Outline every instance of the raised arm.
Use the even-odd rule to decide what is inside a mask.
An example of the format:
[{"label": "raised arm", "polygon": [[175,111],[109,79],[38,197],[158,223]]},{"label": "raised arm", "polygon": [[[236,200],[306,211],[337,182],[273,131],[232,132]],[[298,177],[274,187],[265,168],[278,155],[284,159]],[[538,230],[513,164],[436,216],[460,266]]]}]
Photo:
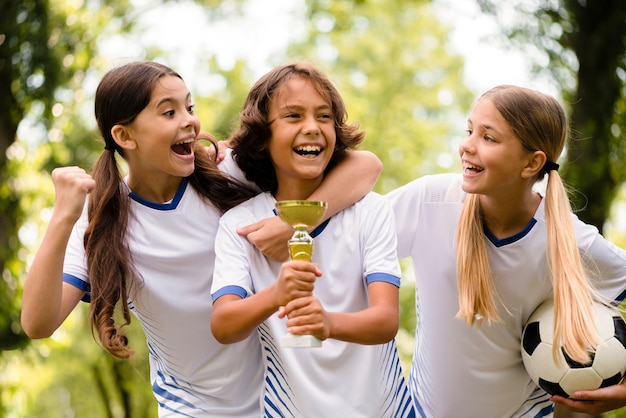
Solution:
[{"label": "raised arm", "polygon": [[[309,200],[320,200],[328,202],[328,209],[325,215],[325,220],[342,210],[350,206],[362,198],[373,189],[383,169],[382,163],[376,155],[368,151],[349,151],[344,160],[330,171],[316,191],[309,196]],[[271,217],[237,230],[240,235],[244,236],[266,256],[279,261],[287,260],[288,252],[286,243],[293,233],[292,229],[284,224],[278,217]]]},{"label": "raised arm", "polygon": [[328,202],[328,208],[323,221],[327,219],[358,201],[371,191],[376,183],[382,171],[383,167],[382,163],[376,155],[368,151],[359,150],[361,151],[350,151],[346,153],[346,158],[326,175],[321,185],[309,196],[308,200],[320,200]]},{"label": "raised arm", "polygon": [[62,279],[64,258],[67,244],[74,225],[81,215],[87,194],[93,189],[95,183],[89,174],[77,167],[66,167],[53,170],[52,174],[55,190],[56,198],[54,210],[45,234],[38,251],[27,274],[24,287],[21,320],[22,326],[27,335],[32,338],[44,338],[50,336],[61,324],[80,300],[84,292],[73,286],[63,283]]}]

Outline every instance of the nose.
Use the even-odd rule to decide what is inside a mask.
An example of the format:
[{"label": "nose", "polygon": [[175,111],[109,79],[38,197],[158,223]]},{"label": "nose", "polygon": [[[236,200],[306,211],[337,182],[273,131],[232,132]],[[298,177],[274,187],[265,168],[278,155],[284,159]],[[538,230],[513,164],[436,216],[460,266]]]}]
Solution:
[{"label": "nose", "polygon": [[305,118],[304,123],[303,130],[302,130],[305,135],[317,135],[320,131],[319,125],[315,117],[313,116],[309,116]]},{"label": "nose", "polygon": [[474,134],[470,134],[464,138],[459,145],[459,154],[461,157],[464,153],[468,153],[471,154],[475,152],[475,141]]},{"label": "nose", "polygon": [[200,123],[199,119],[195,113],[192,113],[186,112],[182,122],[182,127],[185,129],[193,128],[194,129],[196,133],[200,131]]}]

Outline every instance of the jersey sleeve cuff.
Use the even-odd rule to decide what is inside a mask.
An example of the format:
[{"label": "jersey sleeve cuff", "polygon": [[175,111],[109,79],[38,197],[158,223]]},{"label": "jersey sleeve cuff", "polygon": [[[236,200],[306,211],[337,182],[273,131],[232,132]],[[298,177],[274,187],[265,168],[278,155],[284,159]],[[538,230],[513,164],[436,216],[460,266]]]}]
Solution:
[{"label": "jersey sleeve cuff", "polygon": [[221,288],[212,294],[212,299],[214,303],[219,297],[229,294],[236,295],[243,299],[248,295],[245,289],[239,286],[234,285],[230,285]]},{"label": "jersey sleeve cuff", "polygon": [[63,275],[63,281],[81,290],[86,292],[84,296],[80,299],[83,301],[89,303],[90,301],[90,284],[81,279],[80,279],[75,276],[65,273]]},{"label": "jersey sleeve cuff", "polygon": [[366,283],[369,284],[375,282],[384,282],[392,284],[400,288],[400,277],[385,273],[373,273],[366,276]]}]

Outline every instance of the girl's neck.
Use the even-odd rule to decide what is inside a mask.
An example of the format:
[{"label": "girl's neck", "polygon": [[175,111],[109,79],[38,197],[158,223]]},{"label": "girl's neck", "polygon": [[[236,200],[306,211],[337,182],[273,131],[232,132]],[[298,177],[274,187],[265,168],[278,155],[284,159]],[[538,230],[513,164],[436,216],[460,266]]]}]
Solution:
[{"label": "girl's neck", "polygon": [[481,210],[485,224],[490,231],[499,239],[510,237],[524,230],[534,216],[541,201],[541,196],[532,190],[517,199],[510,199],[510,195],[507,199],[495,199],[484,196],[480,197]]},{"label": "girl's neck", "polygon": [[316,180],[306,179],[291,179],[288,181],[279,181],[277,190],[274,196],[277,201],[288,200],[304,200],[308,199],[321,183],[323,179],[314,179]]},{"label": "girl's neck", "polygon": [[177,193],[183,178],[179,177],[168,176],[167,178],[157,179],[150,176],[139,176],[130,174],[128,178],[128,186],[135,194],[148,201],[156,203],[165,203],[171,201]]}]

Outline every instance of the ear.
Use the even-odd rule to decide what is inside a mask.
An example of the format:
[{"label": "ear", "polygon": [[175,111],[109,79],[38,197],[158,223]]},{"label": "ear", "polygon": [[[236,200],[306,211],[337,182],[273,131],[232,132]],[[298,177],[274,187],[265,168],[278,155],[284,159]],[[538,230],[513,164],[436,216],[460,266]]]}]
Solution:
[{"label": "ear", "polygon": [[136,149],[136,142],[132,139],[132,135],[127,126],[116,124],[111,129],[111,134],[114,140],[120,148],[127,150]]},{"label": "ear", "polygon": [[526,166],[522,170],[521,174],[523,178],[531,178],[536,176],[540,173],[544,166],[547,160],[546,154],[542,151],[536,151],[529,154]]}]

